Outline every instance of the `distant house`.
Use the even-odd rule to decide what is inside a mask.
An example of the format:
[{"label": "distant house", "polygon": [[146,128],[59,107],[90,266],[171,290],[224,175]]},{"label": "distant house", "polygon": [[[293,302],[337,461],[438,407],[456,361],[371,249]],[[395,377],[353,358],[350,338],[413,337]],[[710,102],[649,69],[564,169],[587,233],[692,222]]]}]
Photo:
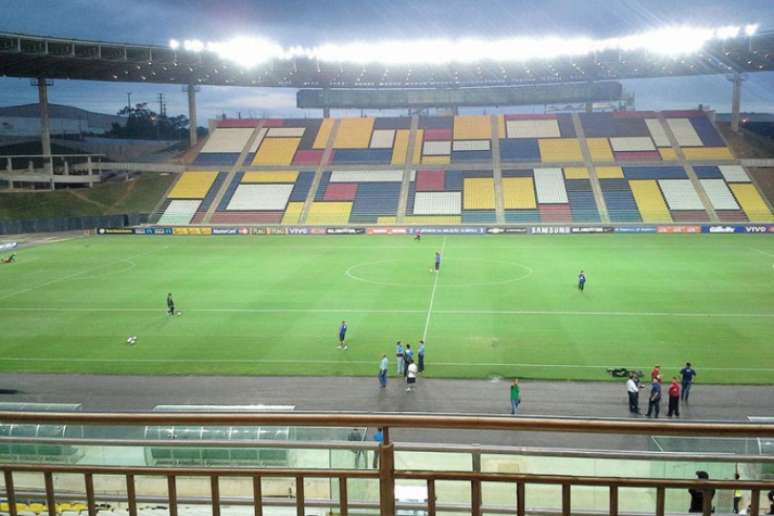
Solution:
[{"label": "distant house", "polygon": [[[120,116],[96,113],[70,106],[55,104],[49,104],[49,115],[50,135],[57,136],[92,134],[101,135],[111,130],[113,123],[125,125],[127,119]],[[0,137],[40,137],[40,113],[38,104],[25,104],[16,106],[0,107]]]}]

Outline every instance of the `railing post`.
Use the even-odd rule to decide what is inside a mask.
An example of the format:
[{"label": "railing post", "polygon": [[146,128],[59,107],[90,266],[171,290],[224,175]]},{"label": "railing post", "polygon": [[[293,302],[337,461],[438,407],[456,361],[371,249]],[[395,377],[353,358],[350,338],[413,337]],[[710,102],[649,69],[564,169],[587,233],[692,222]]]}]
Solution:
[{"label": "railing post", "polygon": [[427,479],[427,496],[428,516],[435,516],[436,512],[436,504],[435,483],[435,479]]},{"label": "railing post", "polygon": [[760,506],[759,508],[760,500],[760,493],[759,489],[751,489],[750,511],[749,516],[758,516],[760,512]]},{"label": "railing post", "polygon": [[562,516],[571,516],[571,484],[567,483],[562,483]]},{"label": "railing post", "polygon": [[211,487],[211,494],[212,516],[220,516],[220,505],[219,482],[219,477],[214,475],[210,477]]},{"label": "railing post", "polygon": [[[481,496],[481,484],[480,480],[471,480],[471,516],[481,516],[481,507],[482,503]],[[481,457],[479,449],[472,452],[472,471],[477,473],[481,471]]]},{"label": "railing post", "polygon": [[525,516],[525,486],[524,482],[517,482],[516,486],[517,508],[517,516]]},{"label": "railing post", "polygon": [[130,516],[137,516],[137,511],[136,496],[134,476],[133,474],[128,474],[126,477],[128,509]]},{"label": "railing post", "polygon": [[338,478],[339,486],[339,508],[340,516],[348,516],[348,502],[347,481],[347,477],[342,476]]},{"label": "railing post", "polygon": [[17,516],[16,503],[14,484],[13,478],[13,474],[11,470],[4,470],[4,478],[6,497],[7,501],[9,505],[9,512],[10,516]]},{"label": "railing post", "polygon": [[661,487],[657,487],[656,494],[656,516],[664,516],[665,512],[665,488]]},{"label": "railing post", "polygon": [[618,516],[618,487],[611,485],[609,489],[609,516]]},{"label": "railing post", "polygon": [[53,481],[53,473],[49,472],[45,472],[44,475],[46,496],[48,512],[49,516],[55,516],[57,515]]},{"label": "railing post", "polygon": [[168,494],[169,512],[170,516],[178,516],[177,505],[176,478],[173,474],[167,477],[168,489]]},{"label": "railing post", "polygon": [[253,476],[253,486],[254,508],[254,516],[263,516],[262,507],[262,480],[260,476]]},{"label": "railing post", "polygon": [[88,512],[89,516],[96,516],[97,513],[96,508],[94,492],[93,475],[92,473],[86,473],[84,476],[87,504]]},{"label": "railing post", "polygon": [[305,516],[304,505],[304,496],[305,498],[304,489],[304,477],[300,476],[296,476],[296,508],[297,516]]},{"label": "railing post", "polygon": [[384,426],[383,433],[384,438],[379,447],[380,459],[379,469],[380,487],[380,512],[381,516],[394,516],[395,512],[394,487],[394,447],[390,439],[389,428]]}]

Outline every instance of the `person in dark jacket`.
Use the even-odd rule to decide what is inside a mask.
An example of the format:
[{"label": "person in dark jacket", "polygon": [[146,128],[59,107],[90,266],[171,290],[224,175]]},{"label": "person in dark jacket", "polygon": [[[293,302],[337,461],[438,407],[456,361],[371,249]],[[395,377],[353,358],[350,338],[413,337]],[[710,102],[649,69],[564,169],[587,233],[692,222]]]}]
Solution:
[{"label": "person in dark jacket", "polygon": [[[688,512],[691,513],[702,513],[705,493],[709,496],[711,506],[712,500],[715,494],[715,489],[709,489],[705,490],[692,488],[688,490],[691,497],[690,506]],[[705,471],[697,471],[696,474],[697,478],[703,480],[708,480],[710,475]],[[712,510],[714,513],[714,506]]]},{"label": "person in dark jacket", "polygon": [[651,417],[652,413],[655,418],[658,418],[660,410],[660,404],[662,393],[661,385],[662,379],[660,375],[657,375],[653,380],[650,393],[649,400],[648,408],[647,417]]}]

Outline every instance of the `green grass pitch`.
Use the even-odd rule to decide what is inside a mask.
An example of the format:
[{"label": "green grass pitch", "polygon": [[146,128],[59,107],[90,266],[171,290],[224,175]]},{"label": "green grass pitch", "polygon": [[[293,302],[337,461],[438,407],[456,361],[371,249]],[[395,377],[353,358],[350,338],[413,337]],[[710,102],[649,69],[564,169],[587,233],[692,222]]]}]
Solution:
[{"label": "green grass pitch", "polygon": [[[16,264],[0,266],[0,372],[240,375],[376,375],[379,358],[386,352],[393,372],[395,340],[414,344],[426,334],[428,377],[484,378],[496,376],[556,379],[607,379],[606,366],[648,368],[660,363],[666,377],[675,374],[685,361],[693,362],[699,373],[697,381],[719,383],[774,383],[774,238],[764,235],[425,236],[417,243],[410,236],[260,237],[92,237],[19,250]],[[342,319],[349,321],[348,351],[337,350],[338,326]],[[167,317],[165,303],[166,292],[173,292],[181,317]],[[585,269],[589,279],[584,293],[577,291],[578,270]],[[443,252],[441,273],[431,272],[434,251]],[[136,345],[127,345],[128,336],[138,336]]]}]

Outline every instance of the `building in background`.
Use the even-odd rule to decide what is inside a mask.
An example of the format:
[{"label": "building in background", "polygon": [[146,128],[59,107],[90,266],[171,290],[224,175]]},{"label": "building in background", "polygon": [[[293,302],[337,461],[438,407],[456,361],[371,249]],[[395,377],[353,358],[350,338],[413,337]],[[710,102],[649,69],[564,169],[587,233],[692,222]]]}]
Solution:
[{"label": "building in background", "polygon": [[[57,104],[49,104],[50,135],[60,137],[90,135],[102,135],[110,131],[114,123],[126,126],[126,117],[91,112],[75,107]],[[14,106],[0,107],[0,137],[16,138],[35,137],[40,137],[41,130],[39,105],[35,103]]]}]

